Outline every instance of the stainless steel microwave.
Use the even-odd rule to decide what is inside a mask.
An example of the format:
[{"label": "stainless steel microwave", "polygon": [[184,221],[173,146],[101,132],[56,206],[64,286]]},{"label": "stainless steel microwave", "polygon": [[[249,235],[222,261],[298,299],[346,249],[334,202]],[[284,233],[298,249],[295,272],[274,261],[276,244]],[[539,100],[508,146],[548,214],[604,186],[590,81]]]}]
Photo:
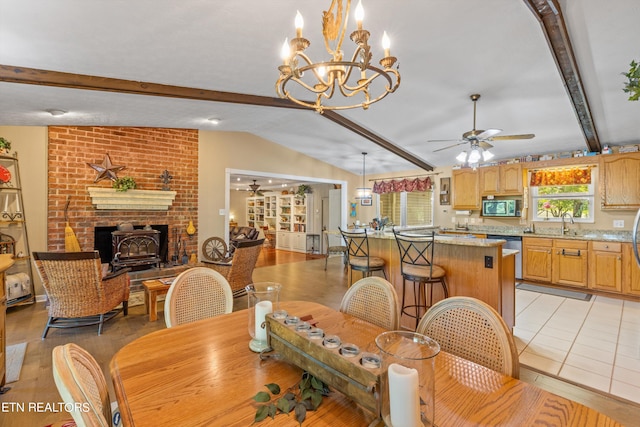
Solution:
[{"label": "stainless steel microwave", "polygon": [[482,205],[482,215],[489,217],[516,217],[520,216],[519,201],[515,200],[483,200]]}]

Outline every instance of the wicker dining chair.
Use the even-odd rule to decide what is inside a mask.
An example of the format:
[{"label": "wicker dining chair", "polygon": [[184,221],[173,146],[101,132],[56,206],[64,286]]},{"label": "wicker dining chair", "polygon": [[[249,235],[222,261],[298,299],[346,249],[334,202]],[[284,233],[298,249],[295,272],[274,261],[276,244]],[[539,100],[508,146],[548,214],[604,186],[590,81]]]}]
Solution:
[{"label": "wicker dining chair", "polygon": [[348,263],[351,268],[349,284],[352,284],[352,280],[353,271],[362,271],[362,278],[369,277],[375,271],[382,271],[385,279],[387,278],[385,268],[386,263],[384,259],[379,257],[370,255],[369,248],[368,236],[365,229],[354,231],[346,231],[338,228],[346,244],[347,249]]},{"label": "wicker dining chair", "polygon": [[196,267],[187,270],[178,275],[171,284],[165,299],[164,313],[166,326],[171,327],[227,313],[231,313],[233,309],[233,295],[228,282],[221,274],[209,268],[203,267]]},{"label": "wicker dining chair", "polygon": [[391,283],[381,277],[371,276],[359,280],[349,288],[343,297],[340,308],[340,311],[354,316],[374,324],[388,330],[396,330],[399,326],[398,298],[395,289]]},{"label": "wicker dining chair", "polygon": [[[97,250],[87,252],[33,252],[34,262],[48,298],[48,309],[49,317],[42,335],[42,340],[46,337],[50,328],[66,328],[91,325],[98,325],[98,335],[101,335],[104,322],[114,317],[122,310],[124,315],[128,315],[129,284],[128,269],[122,269],[114,273],[102,277],[101,259]],[[121,304],[123,308],[116,308]]]},{"label": "wicker dining chair", "polygon": [[517,349],[513,335],[499,313],[483,301],[469,297],[456,296],[445,299],[433,305],[421,319],[416,331],[430,337],[439,343],[441,349],[453,354],[515,378],[519,378],[519,362]]},{"label": "wicker dining chair", "polygon": [[103,373],[99,365],[89,352],[73,343],[54,347],[52,353],[52,363],[54,382],[63,401],[66,405],[77,426],[100,427],[111,427],[113,418],[120,419],[119,414],[112,414],[112,410],[106,381]]},{"label": "wicker dining chair", "polygon": [[256,240],[244,239],[238,242],[232,258],[219,261],[202,260],[204,265],[220,273],[228,281],[233,293],[233,297],[238,297],[247,293],[245,287],[253,282],[252,275],[265,238]]}]

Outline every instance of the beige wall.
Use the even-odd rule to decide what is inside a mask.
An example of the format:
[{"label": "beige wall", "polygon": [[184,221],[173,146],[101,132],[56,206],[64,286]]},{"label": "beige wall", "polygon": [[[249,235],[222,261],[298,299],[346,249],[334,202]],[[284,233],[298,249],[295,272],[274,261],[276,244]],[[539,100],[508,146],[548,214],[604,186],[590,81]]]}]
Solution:
[{"label": "beige wall", "polygon": [[[361,177],[330,165],[248,133],[200,131],[199,160],[199,216],[200,220],[199,245],[207,238],[214,236],[225,236],[228,230],[224,215],[218,213],[226,207],[226,169],[255,171],[283,175],[290,175],[347,182],[346,189],[348,200],[353,200],[355,190]],[[238,219],[245,215],[239,212],[242,208],[234,197],[234,202],[229,205]]]}]

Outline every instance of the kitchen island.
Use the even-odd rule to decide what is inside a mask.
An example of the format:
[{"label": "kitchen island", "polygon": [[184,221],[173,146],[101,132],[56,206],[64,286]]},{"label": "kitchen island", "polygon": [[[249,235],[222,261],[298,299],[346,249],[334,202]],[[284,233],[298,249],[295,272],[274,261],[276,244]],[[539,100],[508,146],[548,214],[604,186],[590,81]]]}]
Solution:
[{"label": "kitchen island", "polygon": [[[435,262],[446,270],[446,280],[450,296],[469,296],[482,300],[499,312],[511,330],[515,324],[515,255],[518,251],[503,249],[505,240],[435,235],[436,244],[434,256]],[[371,232],[369,236],[370,255],[384,258],[387,264],[386,271],[389,280],[394,286],[401,300],[403,292],[399,250],[393,234],[386,232]],[[416,328],[412,318],[402,317],[400,326],[410,329]],[[440,286],[434,286],[434,301],[441,300],[444,296]],[[407,286],[406,300],[413,301],[412,286]]]}]

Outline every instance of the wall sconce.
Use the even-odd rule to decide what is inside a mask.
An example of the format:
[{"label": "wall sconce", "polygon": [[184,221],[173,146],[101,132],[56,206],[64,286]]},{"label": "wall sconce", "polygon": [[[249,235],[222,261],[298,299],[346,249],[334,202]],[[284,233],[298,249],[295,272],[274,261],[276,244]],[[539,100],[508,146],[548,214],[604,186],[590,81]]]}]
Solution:
[{"label": "wall sconce", "polygon": [[189,239],[192,239],[196,231],[196,229],[194,225],[192,220],[190,220],[188,225],[186,229],[186,232],[189,237]]}]

